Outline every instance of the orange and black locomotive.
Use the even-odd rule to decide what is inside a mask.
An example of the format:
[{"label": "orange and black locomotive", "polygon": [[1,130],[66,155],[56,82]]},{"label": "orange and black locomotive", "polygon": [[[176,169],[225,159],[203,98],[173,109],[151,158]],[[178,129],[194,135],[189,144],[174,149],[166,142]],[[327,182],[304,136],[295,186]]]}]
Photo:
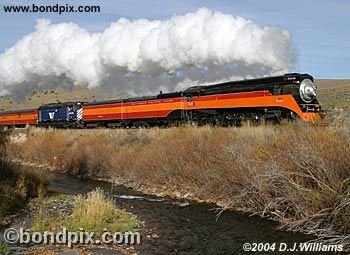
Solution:
[{"label": "orange and black locomotive", "polygon": [[307,122],[317,122],[324,116],[316,96],[317,87],[312,76],[308,74],[291,73],[280,76],[238,81],[233,81],[205,86],[194,86],[179,92],[163,93],[152,96],[121,99],[88,103],[78,102],[73,102],[45,105],[33,110],[0,113],[0,125],[7,126],[18,126],[29,125],[67,127],[92,127],[97,126],[118,127],[161,126],[176,125],[187,123],[191,123],[199,125],[239,125],[244,121],[250,121],[258,123],[262,121],[278,122],[284,119],[300,119]]}]

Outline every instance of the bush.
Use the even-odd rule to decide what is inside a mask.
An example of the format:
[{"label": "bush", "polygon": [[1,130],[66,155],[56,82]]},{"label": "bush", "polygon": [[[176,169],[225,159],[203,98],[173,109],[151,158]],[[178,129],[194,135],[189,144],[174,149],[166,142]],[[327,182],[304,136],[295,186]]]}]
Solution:
[{"label": "bush", "polygon": [[[201,127],[186,127],[162,129],[132,130],[93,130],[58,131],[54,134],[49,131],[41,130],[24,142],[24,148],[31,148],[40,141],[37,147],[52,146],[54,153],[47,158],[57,157],[57,151],[63,150],[51,143],[50,136],[59,136],[60,143],[66,144],[65,152],[55,164],[63,166],[74,174],[82,174],[91,178],[101,177],[108,179],[130,184],[147,192],[159,194],[178,195],[216,203],[224,208],[243,210],[279,221],[283,227],[329,238],[342,238],[350,234],[350,152],[348,148],[350,141],[349,127],[321,127],[302,124],[285,124],[277,126],[262,125],[257,127],[246,126],[239,128]],[[27,150],[21,150],[22,159],[35,160]]]},{"label": "bush", "polygon": [[[113,199],[108,197],[101,189],[96,189],[95,191],[91,191],[85,196],[81,195],[75,196],[56,196],[40,201],[39,206],[40,208],[38,214],[34,219],[32,228],[38,231],[57,230],[63,227],[66,227],[68,231],[79,231],[83,229],[88,232],[94,232],[97,236],[101,236],[104,231],[115,232],[122,232],[135,231],[141,226],[141,222],[133,215],[121,210],[117,209]],[[52,208],[56,208],[58,203],[60,208],[66,206],[65,213],[69,210],[71,200],[73,203],[73,207],[69,216],[55,215],[51,215]]]},{"label": "bush", "polygon": [[105,195],[101,189],[97,189],[89,193],[88,193],[86,197],[80,195],[75,198],[73,213],[72,213],[71,217],[64,222],[68,229],[75,231],[81,228],[89,232],[93,231],[100,236],[104,230],[118,232],[135,231],[140,226],[140,222],[133,216],[123,211],[117,210],[114,201]]},{"label": "bush", "polygon": [[0,255],[8,255],[10,254],[10,250],[7,243],[1,243],[0,241]]},{"label": "bush", "polygon": [[8,133],[1,131],[0,134],[0,217],[2,217],[17,210],[17,209],[22,207],[29,198],[40,196],[44,196],[47,190],[48,183],[44,176],[36,170],[30,169],[26,170],[14,164],[13,161],[14,155],[11,155],[12,150],[9,149]]}]

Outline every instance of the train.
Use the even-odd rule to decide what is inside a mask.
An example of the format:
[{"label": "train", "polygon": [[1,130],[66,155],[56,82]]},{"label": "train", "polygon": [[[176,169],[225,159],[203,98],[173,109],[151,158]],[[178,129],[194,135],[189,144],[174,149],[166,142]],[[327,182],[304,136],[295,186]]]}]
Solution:
[{"label": "train", "polygon": [[157,95],[95,102],[70,102],[47,104],[34,109],[0,112],[0,126],[7,127],[23,127],[27,125],[43,127],[80,128],[99,127],[139,127],[170,126],[186,124],[205,125],[238,126],[247,121],[255,123],[268,122],[280,122],[285,119],[290,120],[299,120],[307,122],[317,122],[324,118],[324,113],[317,99],[317,86],[314,82],[314,78],[310,74],[290,73],[284,75],[237,81],[232,81],[211,85],[193,86],[181,91],[166,93],[159,92]]}]

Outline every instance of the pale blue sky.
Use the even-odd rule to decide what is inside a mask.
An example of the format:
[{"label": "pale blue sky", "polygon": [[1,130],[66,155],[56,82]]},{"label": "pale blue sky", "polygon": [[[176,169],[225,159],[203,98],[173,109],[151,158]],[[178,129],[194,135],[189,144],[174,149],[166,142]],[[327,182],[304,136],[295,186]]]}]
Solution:
[{"label": "pale blue sky", "polygon": [[55,23],[68,21],[75,22],[93,32],[102,31],[112,22],[121,17],[126,17],[132,19],[142,18],[155,19],[167,19],[173,15],[194,11],[201,7],[205,7],[234,15],[242,16],[253,20],[257,23],[263,25],[275,25],[280,26],[291,31],[293,38],[293,44],[297,51],[298,60],[294,70],[298,72],[307,72],[318,78],[350,78],[350,70],[349,66],[350,58],[350,0],[296,0],[292,1],[282,0],[190,0],[183,1],[177,0],[54,0],[0,0],[0,5],[9,4],[57,4],[74,4],[78,5],[91,4],[100,4],[102,12],[98,14],[94,13],[90,14],[32,14],[14,14],[4,13],[1,6],[0,13],[0,54],[5,49],[12,46],[17,40],[34,30],[36,20],[40,18],[49,18]]}]

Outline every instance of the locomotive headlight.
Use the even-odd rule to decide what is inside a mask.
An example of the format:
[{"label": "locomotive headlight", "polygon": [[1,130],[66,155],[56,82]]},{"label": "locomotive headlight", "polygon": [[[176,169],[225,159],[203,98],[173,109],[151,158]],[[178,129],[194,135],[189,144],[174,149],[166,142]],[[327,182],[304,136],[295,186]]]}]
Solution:
[{"label": "locomotive headlight", "polygon": [[305,79],[301,82],[299,90],[300,96],[303,101],[307,103],[311,103],[314,98],[316,97],[317,85],[314,83],[309,79]]}]

